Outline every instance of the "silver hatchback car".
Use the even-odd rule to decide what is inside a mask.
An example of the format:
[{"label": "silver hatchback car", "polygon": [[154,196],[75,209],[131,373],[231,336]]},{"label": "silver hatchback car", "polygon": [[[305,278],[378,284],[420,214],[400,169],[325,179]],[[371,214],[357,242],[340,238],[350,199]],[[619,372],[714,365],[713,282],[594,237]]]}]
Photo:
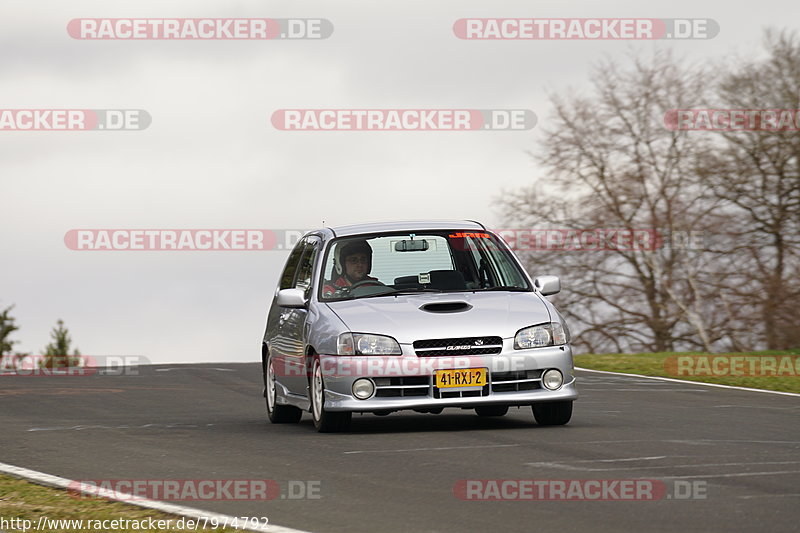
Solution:
[{"label": "silver hatchback car", "polygon": [[447,407],[474,409],[478,416],[505,416],[510,406],[531,406],[536,421],[542,425],[565,425],[571,418],[573,401],[577,398],[569,331],[563,317],[544,296],[560,292],[560,280],[553,275],[531,279],[502,239],[475,221],[423,221],[355,225],[320,229],[306,234],[290,253],[270,308],[262,346],[262,362],[268,418],[274,423],[298,423],[304,411],[310,411],[317,431],[326,432],[347,430],[354,412],[383,415],[403,409],[437,414]]}]

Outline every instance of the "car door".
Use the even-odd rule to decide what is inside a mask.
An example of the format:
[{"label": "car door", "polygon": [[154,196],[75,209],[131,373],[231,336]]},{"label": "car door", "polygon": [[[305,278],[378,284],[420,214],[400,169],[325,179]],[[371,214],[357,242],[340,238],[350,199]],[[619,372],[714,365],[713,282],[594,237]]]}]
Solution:
[{"label": "car door", "polygon": [[290,253],[283,271],[279,279],[278,287],[269,312],[264,340],[268,345],[278,381],[285,385],[286,369],[286,352],[285,339],[282,335],[281,330],[286,319],[288,310],[277,305],[277,292],[284,289],[293,288],[297,272],[304,249],[304,242],[297,243]]},{"label": "car door", "polygon": [[[281,380],[293,394],[305,395],[308,384],[305,357],[309,326],[309,316],[310,312],[308,308],[283,309],[281,330],[284,364],[287,374],[285,379]],[[304,290],[306,300],[310,299],[313,288],[313,275],[318,254],[320,239],[314,235],[303,239],[303,250],[297,269],[296,275],[292,287]]]}]

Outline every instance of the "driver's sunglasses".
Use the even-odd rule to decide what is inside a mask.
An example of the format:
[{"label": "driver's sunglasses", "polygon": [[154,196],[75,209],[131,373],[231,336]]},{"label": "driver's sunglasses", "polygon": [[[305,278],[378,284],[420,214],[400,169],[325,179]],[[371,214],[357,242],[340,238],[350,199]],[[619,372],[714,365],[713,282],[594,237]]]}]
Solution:
[{"label": "driver's sunglasses", "polygon": [[366,257],[350,256],[346,258],[346,263],[351,264],[359,264],[357,263],[369,264],[369,259]]}]

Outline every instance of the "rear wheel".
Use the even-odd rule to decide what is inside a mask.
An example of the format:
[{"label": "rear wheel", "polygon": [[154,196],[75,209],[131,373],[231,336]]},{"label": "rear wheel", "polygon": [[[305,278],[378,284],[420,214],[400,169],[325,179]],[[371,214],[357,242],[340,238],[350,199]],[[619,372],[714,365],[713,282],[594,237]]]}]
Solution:
[{"label": "rear wheel", "polygon": [[285,405],[278,405],[276,399],[277,399],[276,384],[274,368],[271,356],[268,355],[264,370],[263,368],[266,401],[268,418],[273,423],[295,423],[299,422],[302,416],[302,411],[297,407]]},{"label": "rear wheel", "polygon": [[487,406],[480,406],[475,408],[476,414],[482,417],[498,417],[506,415],[508,411],[508,406],[500,405],[501,406],[489,405]]},{"label": "rear wheel", "polygon": [[352,412],[336,412],[326,411],[324,407],[325,393],[324,382],[320,363],[319,359],[315,358],[312,366],[311,383],[311,406],[312,416],[316,429],[320,432],[337,432],[348,431],[352,417]]},{"label": "rear wheel", "polygon": [[539,425],[547,426],[552,425],[562,425],[566,424],[570,421],[572,413],[572,401],[558,401],[556,402],[550,402],[533,404],[532,409],[535,419]]}]

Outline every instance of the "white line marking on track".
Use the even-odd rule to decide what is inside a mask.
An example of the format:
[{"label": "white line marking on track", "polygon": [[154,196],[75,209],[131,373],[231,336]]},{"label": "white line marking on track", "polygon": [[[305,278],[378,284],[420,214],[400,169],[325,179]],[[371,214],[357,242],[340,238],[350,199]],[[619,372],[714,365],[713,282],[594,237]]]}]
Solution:
[{"label": "white line marking on track", "polygon": [[772,444],[789,444],[800,445],[800,442],[796,441],[755,440],[744,440],[738,439],[734,440],[728,439],[696,439],[692,440],[688,439],[627,439],[625,440],[604,440],[582,441],[571,441],[571,444],[605,444],[628,443],[640,443],[644,442],[671,443],[697,445],[710,445],[718,443],[741,443]]},{"label": "white line marking on track", "polygon": [[460,449],[498,448],[509,447],[519,447],[519,444],[509,444],[507,445],[489,445],[467,446],[440,447],[405,449],[375,450],[368,450],[348,451],[342,452],[346,454],[383,453],[409,452],[420,451],[438,451]]},{"label": "white line marking on track", "polygon": [[706,445],[720,443],[738,443],[771,444],[793,444],[798,445],[800,442],[796,441],[785,441],[763,440],[720,439],[698,439],[694,440],[690,439],[671,439],[665,441],[679,444]]},{"label": "white line marking on track", "polygon": [[[99,495],[104,498],[144,508],[152,509],[171,514],[201,520],[205,517],[209,520],[216,519],[221,523],[225,522],[230,523],[234,517],[218,513],[141,498],[134,498],[130,495],[122,495],[118,492],[95,488],[91,491],[81,491],[90,495]],[[30,481],[37,484],[62,489],[73,489],[79,485],[76,481],[0,462],[0,472],[18,478]],[[245,527],[238,528],[245,531],[272,533],[308,533],[301,530],[270,524],[265,526]]]},{"label": "white line marking on track", "polygon": [[613,372],[590,369],[579,367],[575,367],[576,370],[591,372],[621,376],[640,378],[687,384],[730,389],[773,394],[797,397],[800,397],[800,394],[787,392],[758,389],[710,383],[682,380],[677,379],[653,376],[647,376],[636,374]]},{"label": "white line marking on track", "polygon": [[[666,458],[669,456],[648,456],[646,457],[633,457],[629,458],[609,459],[602,459],[580,460],[572,461],[572,463],[582,463],[605,462],[624,462],[646,460],[657,460]],[[548,462],[538,462],[536,463],[525,463],[528,465],[545,465],[562,464],[564,463]]]},{"label": "white line marking on track", "polygon": [[766,498],[789,497],[800,497],[800,493],[789,493],[787,494],[774,494],[752,495],[747,495],[737,496],[738,499],[745,499]]},{"label": "white line marking on track", "polygon": [[800,464],[800,461],[785,461],[783,462],[744,462],[722,463],[710,463],[688,464],[628,467],[620,468],[585,468],[556,462],[550,463],[525,463],[526,466],[547,466],[553,468],[559,468],[565,470],[596,472],[617,471],[640,470],[667,469],[714,467],[727,466],[771,465]]},{"label": "white line marking on track", "polygon": [[26,431],[32,432],[37,431],[56,431],[73,430],[77,431],[91,429],[136,429],[159,428],[196,428],[213,426],[215,424],[203,424],[205,425],[173,423],[175,424],[150,423],[136,426],[126,425],[108,426],[100,425],[84,425],[66,426],[44,427],[38,427],[30,428]]},{"label": "white line marking on track", "polygon": [[[654,392],[653,388],[593,388],[581,387],[579,391],[612,391],[635,392]],[[698,392],[705,393],[709,391],[702,389],[658,389],[657,392]]]},{"label": "white line marking on track", "polygon": [[787,410],[799,410],[800,406],[792,406],[784,407],[770,406],[768,407],[764,406],[742,405],[716,405],[711,408],[747,408],[754,409]]},{"label": "white line marking on track", "polygon": [[747,472],[741,473],[719,474],[691,475],[693,476],[663,476],[658,479],[690,479],[701,478],[699,479],[714,478],[741,477],[759,476],[778,475],[795,474],[800,473],[800,471],[769,471],[765,472]]},{"label": "white line marking on track", "polygon": [[236,372],[236,370],[232,369],[212,367],[208,368],[198,367],[190,367],[186,368],[178,367],[167,368],[155,369],[156,372],[166,372],[174,370],[213,370],[227,372]]}]

